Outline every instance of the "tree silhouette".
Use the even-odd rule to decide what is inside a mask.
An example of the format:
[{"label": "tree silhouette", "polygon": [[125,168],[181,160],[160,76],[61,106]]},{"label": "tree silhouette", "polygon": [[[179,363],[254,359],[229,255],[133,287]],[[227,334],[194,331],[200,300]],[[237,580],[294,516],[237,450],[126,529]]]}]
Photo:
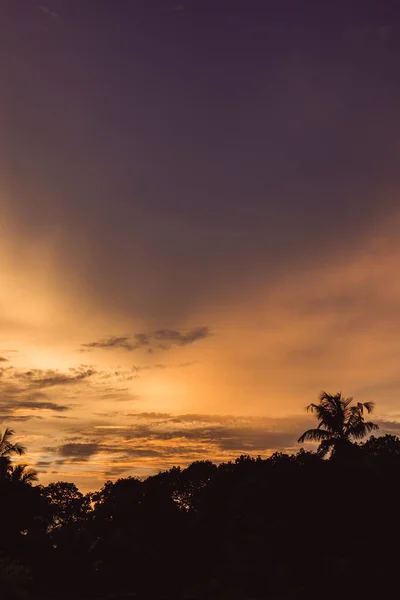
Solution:
[{"label": "tree silhouette", "polygon": [[11,438],[15,433],[13,429],[6,428],[3,434],[0,433],[0,483],[4,482],[6,478],[11,465],[11,459],[12,455],[24,455],[26,450],[25,447],[18,443],[12,443]]},{"label": "tree silhouette", "polygon": [[78,521],[84,518],[90,509],[90,495],[83,495],[78,489],[74,483],[61,481],[52,483],[42,489],[42,493],[47,499],[52,513],[53,519],[52,528],[58,528]]},{"label": "tree silhouette", "polygon": [[31,468],[27,468],[27,464],[20,464],[18,465],[9,467],[8,478],[9,476],[10,481],[18,481],[30,485],[38,481],[38,475],[36,470]]},{"label": "tree silhouette", "polygon": [[311,403],[305,410],[316,413],[319,423],[317,428],[306,430],[298,440],[299,444],[308,441],[316,441],[321,442],[318,450],[319,456],[326,456],[331,450],[335,455],[346,450],[352,442],[361,439],[370,432],[379,428],[374,422],[364,420],[364,409],[369,413],[374,409],[374,402],[358,403],[352,406],[353,397],[343,398],[341,393],[332,395],[322,391],[319,404]]},{"label": "tree silhouette", "polygon": [[[84,495],[72,482],[53,482],[46,486],[28,484],[30,469],[9,461],[5,482],[0,488],[0,598],[6,600],[63,596],[89,598],[166,598],[199,598],[244,600],[252,598],[318,599],[323,588],[325,600],[337,600],[344,588],[348,598],[370,598],[389,597],[396,585],[398,555],[393,550],[393,539],[400,537],[400,518],[398,514],[398,475],[400,464],[400,439],[392,434],[377,438],[372,435],[363,443],[351,443],[377,427],[363,419],[374,406],[323,393],[320,402],[309,407],[319,418],[318,427],[303,434],[302,438],[325,442],[320,453],[301,450],[294,455],[278,452],[267,458],[244,455],[216,465],[207,460],[193,462],[184,468],[175,467],[143,479],[129,477],[107,482],[100,491]],[[321,538],[321,522],[328,534],[342,531],[346,520],[345,535],[331,535],[322,552],[315,552],[315,541]],[[341,507],[356,507],[357,528],[354,534],[353,517],[348,527],[346,512]],[[322,454],[339,449],[346,460],[324,460]],[[332,509],[327,517],[326,502],[315,502],[316,498],[328,498]],[[368,563],[368,578],[355,576]],[[288,552],[300,542],[301,552]],[[313,556],[313,570],[309,568],[309,556]]]}]

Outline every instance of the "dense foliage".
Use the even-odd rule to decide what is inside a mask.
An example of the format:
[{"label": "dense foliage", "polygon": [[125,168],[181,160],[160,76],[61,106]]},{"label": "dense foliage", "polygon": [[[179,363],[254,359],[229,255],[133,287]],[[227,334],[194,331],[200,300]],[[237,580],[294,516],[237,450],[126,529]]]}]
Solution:
[{"label": "dense foliage", "polygon": [[400,439],[390,434],[351,444],[351,453],[332,453],[329,461],[320,454],[301,450],[295,455],[277,453],[266,459],[244,456],[218,466],[208,461],[195,462],[185,469],[176,467],[143,480],[128,478],[108,481],[98,493],[82,495],[73,483],[57,482],[44,487],[10,476],[0,482],[0,598],[23,598],[25,593],[34,598],[90,598],[98,594],[116,598],[135,593],[137,598],[261,599],[350,598],[386,597],[397,582],[397,540],[400,533],[397,488],[397,477],[400,472]]}]

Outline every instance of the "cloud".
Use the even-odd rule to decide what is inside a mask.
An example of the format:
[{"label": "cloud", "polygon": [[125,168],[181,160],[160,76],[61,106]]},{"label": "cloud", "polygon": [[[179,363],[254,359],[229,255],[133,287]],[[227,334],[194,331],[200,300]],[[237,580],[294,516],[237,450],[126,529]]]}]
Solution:
[{"label": "cloud", "polygon": [[180,461],[196,455],[210,456],[222,459],[238,453],[269,454],[276,450],[283,450],[296,448],[299,427],[308,426],[310,418],[306,417],[296,420],[288,418],[280,420],[197,414],[172,415],[168,413],[142,413],[119,415],[125,423],[130,417],[144,422],[129,425],[111,426],[98,425],[87,428],[76,428],[69,430],[79,443],[67,444],[60,447],[63,457],[68,452],[72,458],[85,457],[98,453],[114,456],[116,460],[138,457],[159,457],[165,460],[170,457]]},{"label": "cloud", "polygon": [[59,14],[45,5],[38,5],[37,9],[45,15],[52,18],[53,19],[57,19],[59,18]]},{"label": "cloud", "polygon": [[4,357],[0,357],[0,362],[9,362],[9,361],[8,359]]},{"label": "cloud", "polygon": [[134,337],[136,341],[135,346],[134,345],[133,349],[143,348],[141,347],[149,346],[150,345],[151,335],[142,333],[138,333],[134,335]]},{"label": "cloud", "polygon": [[31,414],[23,415],[20,411],[38,411],[45,410],[59,413],[69,410],[70,406],[64,403],[57,403],[49,400],[48,396],[43,392],[38,390],[39,386],[31,385],[31,377],[27,376],[25,370],[21,373],[12,368],[6,370],[5,376],[1,379],[0,390],[0,396],[2,399],[0,402],[0,417],[18,421],[27,420],[40,417]]},{"label": "cloud", "polygon": [[[74,461],[86,461],[96,454],[102,453],[114,458],[110,461],[121,460],[125,460],[129,458],[149,456],[152,457],[161,456],[162,451],[149,448],[130,447],[121,445],[107,445],[96,442],[83,443],[77,442],[63,444],[58,447],[57,451],[60,456],[71,459]],[[50,449],[54,451],[54,448]]]},{"label": "cloud", "polygon": [[15,373],[14,377],[21,380],[30,387],[39,388],[44,388],[68,385],[78,383],[96,374],[96,370],[92,368],[87,368],[82,365],[78,368],[71,368],[69,373],[63,373],[56,370],[42,370],[36,369]]},{"label": "cloud", "polygon": [[269,456],[275,451],[292,452],[300,448],[296,441],[300,430],[309,428],[312,417],[308,415],[276,419],[268,418],[196,413],[174,414],[166,412],[144,412],[133,413],[121,412],[100,414],[88,421],[63,428],[63,438],[58,440],[53,436],[52,446],[37,446],[37,458],[44,463],[42,467],[46,474],[45,480],[49,481],[56,473],[59,478],[72,477],[77,484],[88,490],[101,486],[105,478],[113,480],[122,475],[148,476],[176,465],[186,466],[196,460],[211,460],[217,463],[232,460],[241,454]]},{"label": "cloud", "polygon": [[[155,349],[168,350],[174,346],[186,346],[206,338],[211,335],[209,327],[203,326],[186,330],[168,329],[161,329],[149,334],[143,333],[136,333],[132,338],[128,336],[113,336],[96,341],[85,343],[81,345],[81,351],[89,351],[97,348],[102,349],[122,349],[128,351],[134,351],[140,349],[146,349],[150,354]],[[160,364],[157,368],[163,368]],[[144,370],[145,366],[139,369]]]},{"label": "cloud", "polygon": [[[115,401],[132,401],[135,397],[127,388],[121,386],[133,378],[132,372],[116,371],[102,371],[86,365],[81,365],[75,368],[71,368],[64,372],[56,369],[29,369],[19,370],[13,367],[0,368],[0,397],[4,398],[0,403],[0,415],[4,418],[21,421],[36,418],[30,412],[48,411],[55,413],[53,418],[62,418],[59,413],[63,413],[77,407],[77,403],[71,404],[71,400],[79,397],[82,392],[80,386],[85,386],[85,393],[88,399],[95,395],[97,400],[102,399],[111,399]],[[59,388],[60,401],[54,403],[45,392],[55,387]]]},{"label": "cloud", "polygon": [[0,420],[5,418],[6,417],[9,422],[26,422],[32,420],[42,420],[43,418],[42,416],[36,415],[19,415],[9,414],[5,413],[7,414],[0,414]]},{"label": "cloud", "polygon": [[35,467],[39,467],[39,468],[43,467],[47,467],[52,465],[54,463],[51,461],[39,461],[35,463]]},{"label": "cloud", "polygon": [[378,420],[377,423],[379,426],[380,430],[378,434],[379,435],[390,434],[398,436],[400,436],[400,423],[399,421],[395,421],[383,420],[382,421]]},{"label": "cloud", "polygon": [[189,361],[176,364],[166,364],[158,363],[154,365],[133,365],[131,369],[134,374],[134,378],[138,378],[140,373],[149,371],[154,370],[161,370],[178,368],[179,369],[187,368],[194,365],[200,361],[194,360],[193,361]]},{"label": "cloud", "polygon": [[31,400],[33,401],[25,400],[21,400],[8,405],[13,408],[17,407],[18,409],[24,408],[34,410],[48,410],[58,412],[64,412],[70,409],[70,406],[57,404],[53,402],[47,401],[41,401]]},{"label": "cloud", "polygon": [[[144,371],[148,371],[156,367],[154,367],[147,365],[140,366],[134,365],[132,367],[132,372],[136,373],[135,374],[135,377],[138,377],[138,374]],[[159,368],[166,368],[163,366],[159,365]]]},{"label": "cloud", "polygon": [[68,443],[62,445],[58,448],[58,452],[62,457],[73,458],[77,458],[82,460],[86,460],[99,451],[99,444],[95,443]]},{"label": "cloud", "polygon": [[170,413],[150,412],[141,412],[139,413],[129,413],[125,416],[139,419],[143,419],[151,421],[156,420],[163,420],[172,418]]},{"label": "cloud", "polygon": [[208,327],[203,326],[192,329],[186,332],[175,330],[166,329],[157,331],[152,335],[157,341],[161,342],[160,348],[167,349],[174,345],[184,346],[209,337],[210,332]]},{"label": "cloud", "polygon": [[58,404],[54,402],[44,400],[36,399],[33,396],[32,399],[21,399],[17,398],[1,401],[0,406],[0,419],[6,418],[12,421],[28,421],[28,420],[41,418],[40,416],[31,414],[21,414],[22,410],[31,411],[40,411],[44,410],[58,413],[62,413],[70,410],[70,406],[63,404]]},{"label": "cloud", "polygon": [[115,336],[111,336],[111,337],[100,340],[99,341],[82,344],[82,347],[88,349],[92,349],[96,348],[107,349],[121,348],[130,351],[136,348],[128,341],[130,337],[122,336],[119,337]]},{"label": "cloud", "polygon": [[164,441],[183,440],[187,440],[194,441],[203,445],[211,446],[215,445],[220,450],[231,450],[237,452],[264,452],[272,448],[283,448],[294,445],[296,441],[292,432],[272,432],[259,426],[258,428],[252,427],[207,426],[205,427],[193,427],[185,429],[178,429],[170,431],[152,431],[149,435],[150,438]]}]

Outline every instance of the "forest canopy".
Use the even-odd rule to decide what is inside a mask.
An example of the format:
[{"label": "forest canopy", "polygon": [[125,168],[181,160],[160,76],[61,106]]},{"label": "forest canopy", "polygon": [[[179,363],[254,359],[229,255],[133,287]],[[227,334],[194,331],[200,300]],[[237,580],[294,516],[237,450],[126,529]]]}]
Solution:
[{"label": "forest canopy", "polygon": [[[216,598],[320,598],[336,598],[345,587],[348,597],[368,597],[389,590],[395,579],[397,556],[392,550],[391,542],[400,532],[396,490],[400,461],[400,439],[392,435],[360,439],[377,429],[366,417],[374,408],[337,394],[333,396],[323,393],[318,404],[310,405],[317,418],[317,428],[303,433],[299,440],[315,439],[319,444],[314,452],[301,449],[295,454],[275,453],[268,458],[244,456],[216,465],[209,461],[196,461],[185,468],[175,467],[144,479],[130,477],[107,481],[99,491],[84,494],[71,482],[57,481],[44,486],[37,482],[37,473],[14,460],[26,453],[12,430],[4,430],[0,447],[1,476],[0,485],[0,588],[3,598],[64,598],[114,597],[203,599]],[[360,577],[367,563],[368,575]]]}]

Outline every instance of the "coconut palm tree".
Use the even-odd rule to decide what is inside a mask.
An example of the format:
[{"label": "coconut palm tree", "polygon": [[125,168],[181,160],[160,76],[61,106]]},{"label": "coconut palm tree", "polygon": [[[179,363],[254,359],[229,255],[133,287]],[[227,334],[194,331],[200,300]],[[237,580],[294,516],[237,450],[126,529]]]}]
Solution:
[{"label": "coconut palm tree", "polygon": [[12,481],[18,481],[30,485],[38,481],[38,475],[36,470],[32,468],[27,468],[27,464],[20,464],[15,466],[10,466],[8,474],[8,478]]},{"label": "coconut palm tree", "polygon": [[313,403],[306,407],[306,410],[315,413],[319,422],[318,427],[314,429],[310,429],[304,432],[298,440],[299,444],[308,441],[316,441],[321,442],[317,452],[322,456],[326,456],[331,450],[335,454],[348,448],[351,443],[360,439],[372,431],[379,428],[374,422],[364,420],[364,410],[368,413],[372,412],[374,408],[374,402],[356,403],[352,407],[353,397],[344,398],[340,392],[335,395],[322,392],[320,398],[319,404]]},{"label": "coconut palm tree", "polygon": [[0,483],[4,481],[7,477],[7,475],[11,465],[11,459],[12,455],[24,455],[26,450],[25,447],[18,443],[14,443],[10,440],[15,433],[12,429],[6,428],[3,434],[0,433]]}]

